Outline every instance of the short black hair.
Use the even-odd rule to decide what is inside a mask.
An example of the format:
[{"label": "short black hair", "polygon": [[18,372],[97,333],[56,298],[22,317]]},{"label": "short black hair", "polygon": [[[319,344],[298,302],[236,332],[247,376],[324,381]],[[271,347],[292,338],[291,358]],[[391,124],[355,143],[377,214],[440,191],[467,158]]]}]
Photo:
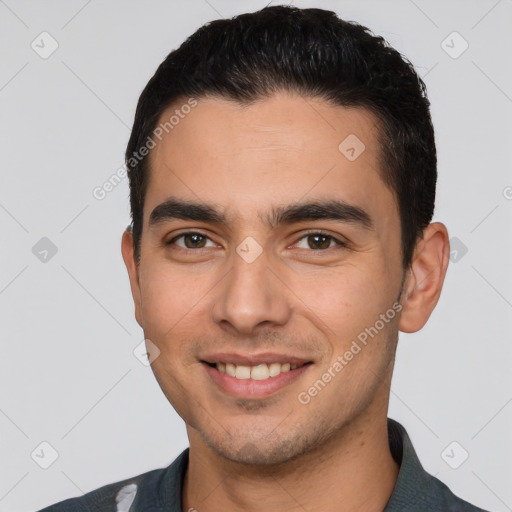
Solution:
[{"label": "short black hair", "polygon": [[357,23],[340,19],[334,12],[315,8],[302,9],[289,6],[270,6],[255,12],[213,21],[202,26],[166,57],[144,89],[138,101],[133,127],[125,155],[130,185],[130,198],[135,258],[140,262],[140,243],[142,232],[144,200],[150,174],[147,156],[140,157],[140,151],[150,140],[164,110],[179,99],[210,97],[220,97],[247,104],[269,97],[279,91],[287,91],[325,100],[335,105],[364,108],[373,113],[378,122],[381,151],[381,176],[396,196],[401,221],[402,261],[405,269],[409,266],[417,240],[431,220],[434,208],[437,173],[436,147],[425,84],[415,71],[411,63],[383,39]]}]

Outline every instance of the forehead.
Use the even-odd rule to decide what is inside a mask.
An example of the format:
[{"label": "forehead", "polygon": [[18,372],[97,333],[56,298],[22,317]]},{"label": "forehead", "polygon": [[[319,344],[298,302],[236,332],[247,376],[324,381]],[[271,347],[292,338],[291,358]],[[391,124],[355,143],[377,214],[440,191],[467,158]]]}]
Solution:
[{"label": "forehead", "polygon": [[372,204],[396,214],[394,195],[381,178],[379,132],[376,117],[365,109],[334,106],[324,101],[283,92],[268,98],[244,105],[224,98],[204,98],[196,100],[196,107],[184,108],[188,104],[187,99],[175,103],[160,115],[160,126],[166,127],[149,156],[151,169],[145,204],[145,223],[154,207],[171,195],[218,205],[221,210],[232,210],[236,218],[264,213],[265,208],[299,201],[310,197],[331,199],[335,197],[354,204]]}]

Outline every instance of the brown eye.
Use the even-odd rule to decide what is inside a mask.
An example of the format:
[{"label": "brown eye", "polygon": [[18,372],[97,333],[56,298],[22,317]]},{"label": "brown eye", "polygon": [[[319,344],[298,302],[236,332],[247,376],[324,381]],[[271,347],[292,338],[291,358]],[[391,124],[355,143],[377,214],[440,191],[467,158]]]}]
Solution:
[{"label": "brown eye", "polygon": [[197,234],[188,234],[183,236],[183,238],[188,249],[189,248],[195,248],[200,247],[198,248],[204,247],[205,243],[206,243],[206,239],[204,236]]},{"label": "brown eye", "polygon": [[334,246],[339,246],[343,247],[345,244],[339,240],[330,235],[324,234],[319,232],[317,233],[311,233],[304,236],[298,240],[297,245],[298,247],[303,249],[324,250],[332,248]]},{"label": "brown eye", "polygon": [[306,238],[308,239],[308,244],[311,249],[326,249],[330,247],[330,244],[332,240],[332,237],[321,235],[310,235]]},{"label": "brown eye", "polygon": [[[179,247],[185,249],[200,249],[205,247],[207,242],[209,238],[199,233],[191,232],[183,233],[169,241],[166,245],[171,245],[175,243]],[[177,243],[177,241],[182,239],[184,241],[181,243]]]}]

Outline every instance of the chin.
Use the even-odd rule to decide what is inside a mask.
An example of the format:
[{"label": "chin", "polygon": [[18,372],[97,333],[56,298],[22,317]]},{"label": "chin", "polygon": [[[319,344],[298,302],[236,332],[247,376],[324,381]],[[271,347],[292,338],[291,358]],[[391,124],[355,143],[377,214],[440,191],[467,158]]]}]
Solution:
[{"label": "chin", "polygon": [[215,439],[201,434],[207,445],[218,455],[228,460],[242,464],[253,465],[275,466],[289,462],[312,450],[323,442],[325,435],[320,431],[310,432],[307,437],[303,430],[290,431],[283,434],[275,431],[260,433],[254,431],[250,432],[246,428],[244,432],[226,436],[222,439]]},{"label": "chin", "polygon": [[263,465],[267,466],[283,464],[299,456],[296,450],[283,450],[283,447],[270,447],[260,440],[256,442],[249,441],[238,448],[234,446],[210,446],[219,455],[224,458],[241,464],[250,465]]}]

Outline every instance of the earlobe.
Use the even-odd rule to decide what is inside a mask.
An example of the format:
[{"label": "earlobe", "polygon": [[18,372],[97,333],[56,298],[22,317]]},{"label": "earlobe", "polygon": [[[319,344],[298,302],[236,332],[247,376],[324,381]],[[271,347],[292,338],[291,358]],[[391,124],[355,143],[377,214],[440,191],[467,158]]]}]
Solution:
[{"label": "earlobe", "polygon": [[446,227],[441,223],[432,223],[423,231],[423,236],[417,243],[411,264],[408,270],[402,301],[403,308],[398,328],[403,332],[411,333],[420,330],[426,323],[437,303],[441,292],[449,261],[449,239]]},{"label": "earlobe", "polygon": [[122,256],[126,266],[128,273],[132,295],[134,301],[135,311],[135,316],[137,321],[142,328],[143,324],[142,319],[141,294],[139,279],[139,267],[135,259],[134,250],[133,235],[129,226],[123,233],[122,237],[121,246]]}]

